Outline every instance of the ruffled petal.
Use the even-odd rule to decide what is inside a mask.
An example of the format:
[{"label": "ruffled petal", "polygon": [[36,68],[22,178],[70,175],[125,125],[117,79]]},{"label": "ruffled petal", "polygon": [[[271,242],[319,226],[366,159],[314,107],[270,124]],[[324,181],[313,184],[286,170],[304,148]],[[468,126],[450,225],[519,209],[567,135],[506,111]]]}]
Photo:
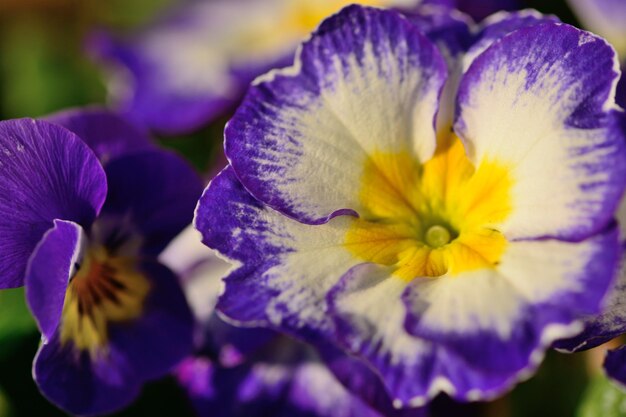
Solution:
[{"label": "ruffled petal", "polygon": [[54,227],[46,232],[31,256],[26,272],[25,285],[25,294],[28,305],[36,320],[45,342],[53,336],[59,324],[69,281],[74,271],[79,268],[86,237],[82,228],[75,223],[59,220],[54,220]]},{"label": "ruffled petal", "polygon": [[556,342],[554,346],[558,349],[567,352],[575,352],[590,349],[600,345],[622,334],[626,333],[626,265],[622,253],[621,267],[617,279],[603,304],[603,308],[601,314],[596,314],[584,317],[584,328],[583,332],[572,338]]},{"label": "ruffled petal", "polygon": [[582,243],[546,242],[519,242],[511,244],[497,268],[434,278],[416,278],[408,283],[393,276],[393,269],[370,264],[355,266],[328,295],[330,315],[334,318],[338,338],[344,348],[373,365],[383,379],[388,390],[399,405],[422,405],[442,391],[460,401],[487,399],[500,394],[535,370],[541,361],[545,351],[555,340],[574,335],[582,329],[577,320],[581,315],[598,312],[604,295],[611,282],[618,259],[617,232],[614,228],[605,233]]},{"label": "ruffled petal", "polygon": [[[581,326],[575,321],[585,314],[599,313],[603,298],[611,284],[619,257],[617,229],[613,228],[605,233],[580,243],[568,243],[556,241],[533,242],[529,241],[511,243],[496,269],[463,273],[459,276],[413,281],[404,296],[408,312],[406,328],[413,335],[446,345],[477,367],[487,371],[508,372],[514,375],[537,366],[546,348],[554,341],[580,332]],[[483,300],[491,300],[487,305]]]},{"label": "ruffled petal", "polygon": [[104,171],[92,151],[75,135],[67,129],[46,122],[23,119],[0,122],[0,288],[18,287],[23,284],[28,259],[46,231],[52,227],[55,219],[72,221],[88,229],[102,207],[107,193],[107,186]]},{"label": "ruffled petal", "polygon": [[326,292],[336,283],[340,276],[358,261],[346,250],[341,247],[349,223],[354,218],[343,216],[335,219],[327,224],[313,227],[296,222],[263,205],[249,194],[238,181],[232,169],[228,167],[213,180],[201,199],[196,212],[195,226],[203,234],[203,242],[239,265],[225,280],[226,287],[218,302],[218,309],[231,319],[243,322],[279,326],[305,337],[327,331],[329,325],[323,304]]},{"label": "ruffled petal", "polygon": [[430,158],[435,148],[434,120],[438,105],[438,98],[446,76],[445,64],[436,48],[420,33],[417,27],[393,11],[351,6],[326,20],[302,47],[293,67],[271,73],[257,80],[226,129],[225,149],[232,166],[245,187],[257,198],[284,214],[306,223],[320,224],[339,214],[354,214],[361,209],[358,190],[365,163],[374,152],[409,152],[422,161]]},{"label": "ruffled petal", "polygon": [[615,110],[614,95],[619,73],[615,52],[603,39],[563,24],[546,23],[518,30],[492,45],[475,60],[464,76],[460,88],[455,129],[463,140],[470,157],[477,167],[482,163],[496,163],[508,169],[511,185],[511,212],[498,228],[510,239],[553,237],[570,240],[579,240],[605,228],[612,218],[625,185],[626,165],[622,163],[626,156],[623,115]]},{"label": "ruffled petal", "polygon": [[568,2],[577,16],[582,22],[587,29],[604,37],[615,47],[622,58],[626,57],[626,15],[626,3],[620,0],[568,0]]},{"label": "ruffled petal", "polygon": [[561,21],[555,16],[542,14],[535,10],[529,9],[515,12],[500,12],[492,15],[482,22],[478,28],[471,47],[463,58],[463,67],[466,71],[473,61],[493,43],[510,33],[521,28],[528,27],[543,23],[556,23]]}]

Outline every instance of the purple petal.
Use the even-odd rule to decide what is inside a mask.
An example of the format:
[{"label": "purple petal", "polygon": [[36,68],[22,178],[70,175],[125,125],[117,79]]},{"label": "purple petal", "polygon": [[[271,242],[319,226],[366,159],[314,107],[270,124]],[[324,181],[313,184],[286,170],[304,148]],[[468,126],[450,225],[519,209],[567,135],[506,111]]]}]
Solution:
[{"label": "purple petal", "polygon": [[[223,75],[232,86],[221,92],[217,90],[212,92],[198,88],[184,88],[177,80],[181,75],[168,68],[178,65],[175,54],[162,53],[156,56],[150,37],[168,36],[168,32],[182,35],[175,25],[166,24],[154,28],[146,34],[140,34],[130,41],[118,40],[103,32],[92,34],[89,44],[89,48],[94,56],[114,69],[109,75],[116,108],[132,120],[161,134],[170,135],[192,132],[231,110],[244,91],[248,82],[261,72],[254,71],[252,78],[239,78],[227,69]],[[183,51],[191,48],[204,36],[190,30],[176,47]],[[215,68],[209,63],[205,66],[196,64],[186,70],[195,70],[201,74],[210,71],[223,71]]]},{"label": "purple petal", "polygon": [[568,0],[573,10],[579,19],[587,29],[604,37],[616,48],[622,59],[625,59],[626,47],[626,3],[621,0]]},{"label": "purple petal", "polygon": [[390,152],[410,149],[418,159],[425,160],[432,156],[436,144],[434,121],[438,105],[438,98],[446,76],[445,64],[438,51],[419,31],[417,27],[394,11],[350,6],[323,22],[309,40],[303,44],[294,66],[283,71],[272,72],[256,81],[225,130],[225,152],[240,181],[256,198],[282,213],[303,223],[321,224],[338,215],[358,213],[362,207],[358,192],[363,165],[371,153],[381,149]]},{"label": "purple petal", "polygon": [[521,6],[520,0],[455,0],[455,7],[461,11],[468,14],[478,21],[496,12],[503,10],[513,10]]},{"label": "purple petal", "polygon": [[626,346],[621,346],[620,348],[608,351],[603,366],[608,377],[616,382],[621,386],[626,386]]},{"label": "purple petal", "polygon": [[72,274],[75,270],[81,257],[85,238],[83,230],[80,226],[74,223],[55,219],[53,228],[46,232],[30,258],[26,272],[25,285],[25,292],[27,303],[37,322],[45,343],[53,336],[59,324],[64,303],[67,287]]},{"label": "purple petal", "polygon": [[[288,403],[294,411],[299,409],[300,413],[292,413],[284,411],[278,415],[282,417],[290,417],[294,415],[329,417],[380,417],[384,416],[368,406],[360,399],[352,394],[336,380],[332,373],[322,363],[308,362],[297,367],[289,390]],[[422,413],[400,414],[389,414],[385,416],[390,417],[395,415],[418,416]]]},{"label": "purple petal", "polygon": [[141,150],[149,149],[153,146],[150,138],[146,133],[117,114],[103,108],[92,107],[90,108],[67,110],[47,116],[46,120],[52,123],[58,124],[68,129],[76,134],[90,147],[100,160],[104,164],[118,157]]},{"label": "purple petal", "polygon": [[359,398],[386,417],[419,417],[429,415],[426,407],[416,408],[397,409],[393,407],[391,399],[380,377],[363,361],[353,356],[348,355],[341,351],[328,345],[318,346],[318,350],[329,369],[333,374],[347,389],[353,395]]},{"label": "purple petal", "polygon": [[[329,294],[329,313],[335,320],[339,344],[356,357],[367,362],[381,378],[396,407],[422,407],[442,391],[457,400],[468,401],[495,397],[514,382],[510,373],[489,371],[477,367],[446,347],[411,335],[404,329],[405,310],[400,298],[406,284],[390,276],[388,270],[372,264],[361,264],[346,273],[339,284]],[[379,309],[381,295],[385,301],[385,309]]]},{"label": "purple petal", "polygon": [[590,349],[609,341],[622,334],[626,333],[626,265],[623,260],[624,254],[622,252],[622,263],[618,278],[604,303],[603,309],[601,314],[592,315],[584,317],[584,328],[583,332],[573,338],[559,341],[554,345],[557,349],[569,352],[575,352]]},{"label": "purple petal", "polygon": [[[109,191],[100,221],[104,224],[113,224],[115,236],[106,237],[102,239],[114,239],[124,232],[129,235],[137,233],[144,239],[143,249],[145,253],[156,255],[162,251],[172,239],[190,223],[193,217],[193,212],[198,199],[202,192],[202,184],[198,175],[187,162],[173,153],[159,150],[139,152],[116,159],[107,165],[106,169]],[[120,230],[120,224],[129,226],[130,230]]]},{"label": "purple petal", "polygon": [[470,18],[461,13],[453,12],[445,7],[425,7],[417,8],[415,12],[404,13],[407,18],[416,25],[423,34],[430,40],[440,48],[445,48],[449,54],[454,57],[461,53],[465,52],[471,44],[474,36],[471,32],[471,27],[474,25]]},{"label": "purple petal", "polygon": [[53,403],[72,414],[89,415],[110,413],[126,406],[137,396],[142,384],[148,380],[164,376],[192,350],[192,335],[193,319],[176,278],[170,270],[158,264],[144,263],[141,268],[149,280],[151,287],[139,318],[126,322],[111,322],[108,326],[108,342],[106,348],[91,353],[87,350],[77,350],[71,340],[61,343],[58,330],[47,344],[42,344],[33,365],[34,378],[43,394]]},{"label": "purple petal", "polygon": [[[509,166],[513,182],[510,193],[514,202],[510,214],[500,228],[508,240],[547,237],[576,241],[603,230],[611,222],[626,183],[623,179],[626,175],[626,144],[623,114],[617,111],[614,95],[619,73],[615,53],[605,41],[594,35],[563,24],[545,23],[517,30],[493,44],[476,59],[464,75],[459,90],[455,130],[463,140],[470,158],[477,166],[487,158]],[[541,178],[541,187],[537,187],[537,178]]]},{"label": "purple petal", "polygon": [[74,415],[97,415],[109,413],[119,410],[130,404],[140,394],[141,382],[133,372],[133,368],[126,357],[112,348],[106,357],[93,360],[87,352],[77,353],[71,343],[62,345],[57,334],[46,344],[41,344],[33,365],[33,376],[42,394],[50,401],[67,412]]},{"label": "purple petal", "polygon": [[23,119],[0,122],[0,165],[2,169],[0,182],[0,288],[22,286],[28,259],[45,232],[52,227],[55,219],[72,221],[87,229],[100,211],[107,192],[106,179],[103,169],[92,151],[75,135],[66,129],[46,122]]},{"label": "purple petal", "polygon": [[241,266],[225,278],[226,287],[218,302],[218,310],[233,320],[251,323],[277,326],[284,330],[296,332],[303,338],[311,338],[328,331],[329,321],[325,313],[324,300],[325,294],[346,270],[358,261],[345,251],[338,251],[335,245],[341,244],[347,225],[353,218],[349,215],[334,219],[328,224],[313,227],[302,224],[264,206],[247,192],[235,177],[232,168],[228,167],[213,180],[200,200],[196,214],[195,226],[203,234],[203,242],[230,259],[241,262]]},{"label": "purple petal", "polygon": [[144,302],[142,314],[138,319],[124,323],[111,323],[109,327],[110,337],[110,345],[124,356],[136,375],[143,380],[158,378],[168,373],[178,362],[191,353],[193,346],[193,317],[176,276],[169,269],[157,263],[144,262],[141,266],[141,270],[145,273],[151,283],[151,288],[147,298]]},{"label": "purple petal", "polygon": [[522,28],[533,26],[539,24],[552,22],[556,23],[561,21],[556,16],[550,15],[544,15],[534,10],[523,10],[516,12],[501,12],[489,17],[481,24],[478,32],[475,36],[472,46],[463,59],[464,63],[464,68],[467,69],[473,60],[489,47],[493,43],[510,33]]}]

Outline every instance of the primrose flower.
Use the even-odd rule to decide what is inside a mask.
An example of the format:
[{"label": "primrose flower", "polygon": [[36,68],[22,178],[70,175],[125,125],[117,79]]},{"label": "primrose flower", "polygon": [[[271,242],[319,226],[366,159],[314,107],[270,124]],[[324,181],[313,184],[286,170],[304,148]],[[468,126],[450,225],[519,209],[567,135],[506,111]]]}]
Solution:
[{"label": "primrose flower", "polygon": [[187,358],[177,367],[175,374],[189,396],[199,416],[226,417],[280,416],[289,417],[303,416],[310,417],[419,417],[425,415],[426,410],[421,409],[402,411],[395,411],[379,380],[363,364],[347,357],[337,350],[327,347],[323,353],[327,361],[345,384],[355,390],[355,394],[345,388],[327,366],[320,360],[320,356],[313,348],[268,329],[256,328],[238,328],[228,324],[216,315],[214,308],[221,285],[220,277],[232,266],[219,258],[209,249],[201,243],[199,233],[190,226],[171,242],[158,258],[176,272],[182,282],[197,322],[196,354]]},{"label": "primrose flower", "polygon": [[[230,110],[240,101],[250,82],[257,76],[272,68],[290,64],[297,46],[324,18],[354,1],[341,0],[218,0],[194,2],[185,5],[173,13],[173,17],[157,23],[123,40],[116,40],[103,33],[92,36],[90,46],[96,57],[111,67],[109,81],[112,97],[117,106],[131,117],[162,133],[178,133],[193,130],[206,124]],[[422,5],[460,6],[482,17],[503,8],[513,8],[516,0],[364,0],[356,3],[385,7],[395,7],[405,11],[411,11]]]},{"label": "primrose flower", "polygon": [[227,278],[217,308],[232,321],[272,326],[314,343],[331,343],[375,368],[398,407],[422,405],[442,391],[459,400],[475,400],[495,396],[534,371],[552,342],[580,332],[579,315],[597,313],[614,276],[620,249],[613,216],[624,187],[626,153],[621,113],[613,101],[619,71],[613,49],[598,36],[525,12],[488,19],[466,54],[450,55],[456,40],[452,33],[434,30],[416,18],[413,23],[394,11],[352,6],[325,21],[300,50],[293,67],[268,73],[254,84],[225,130],[225,152],[231,164],[210,183],[197,207],[195,223],[206,244],[239,265]]},{"label": "primrose flower", "polygon": [[191,168],[177,156],[154,147],[142,133],[110,113],[92,109],[72,111],[52,116],[47,122],[25,119],[0,122],[0,191],[0,227],[2,231],[0,283],[5,288],[25,285],[27,303],[42,333],[42,343],[33,364],[33,376],[43,395],[62,409],[77,415],[101,414],[121,408],[135,398],[144,382],[164,375],[191,351],[193,319],[175,275],[155,258],[190,220],[195,202],[201,190],[201,183]]}]

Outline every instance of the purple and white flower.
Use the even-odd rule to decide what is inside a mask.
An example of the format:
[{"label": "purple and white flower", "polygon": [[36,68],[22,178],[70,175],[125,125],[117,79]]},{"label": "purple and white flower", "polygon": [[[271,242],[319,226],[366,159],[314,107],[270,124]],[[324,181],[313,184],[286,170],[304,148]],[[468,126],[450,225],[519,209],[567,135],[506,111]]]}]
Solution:
[{"label": "purple and white flower", "polygon": [[393,11],[351,6],[324,22],[299,51],[294,66],[258,78],[225,130],[225,149],[230,165],[210,183],[199,203],[195,223],[205,243],[238,265],[228,276],[217,308],[233,322],[271,326],[314,343],[330,343],[361,359],[378,372],[397,407],[421,406],[442,391],[461,401],[495,397],[534,371],[552,342],[581,332],[580,315],[597,313],[616,272],[620,249],[614,214],[625,187],[626,157],[622,113],[613,101],[619,72],[615,51],[600,37],[527,11],[486,20],[475,43],[464,53],[451,54],[455,39],[449,31],[443,34],[415,18],[410,20]]},{"label": "purple and white flower", "polygon": [[33,365],[33,377],[44,396],[61,408],[75,415],[100,414],[116,410],[130,403],[138,394],[144,382],[164,375],[190,352],[192,345],[192,316],[174,273],[157,261],[158,254],[189,222],[202,186],[195,172],[178,156],[156,148],[143,133],[116,116],[103,110],[90,109],[70,111],[49,117],[47,122],[24,119],[0,122],[0,230],[0,286],[6,288],[24,285],[28,305],[42,333],[42,342]]}]

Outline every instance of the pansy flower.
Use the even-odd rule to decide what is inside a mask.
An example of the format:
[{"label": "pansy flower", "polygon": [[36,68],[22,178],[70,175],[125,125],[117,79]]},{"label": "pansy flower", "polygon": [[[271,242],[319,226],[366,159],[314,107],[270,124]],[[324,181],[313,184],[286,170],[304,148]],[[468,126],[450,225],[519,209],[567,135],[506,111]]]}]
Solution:
[{"label": "pansy flower", "polygon": [[[206,244],[239,265],[228,275],[217,308],[232,321],[272,326],[314,343],[329,343],[364,361],[376,371],[398,407],[422,405],[442,391],[459,400],[477,400],[495,396],[532,373],[553,341],[580,332],[579,315],[596,313],[616,271],[620,248],[613,216],[624,187],[626,152],[620,112],[614,102],[615,85],[619,75],[615,52],[603,39],[565,24],[539,20],[525,25],[514,15],[496,18],[458,66],[446,65],[439,45],[448,43],[450,36],[426,38],[420,27],[394,11],[352,6],[325,21],[301,48],[294,66],[262,76],[252,87],[225,130],[225,152],[231,164],[211,182],[200,201],[194,221]],[[450,72],[461,67],[458,79]]]},{"label": "pansy flower", "polygon": [[28,305],[42,333],[42,342],[33,364],[33,376],[43,395],[62,409],[77,415],[103,414],[124,407],[137,396],[144,382],[164,375],[192,349],[192,317],[175,275],[157,260],[157,255],[190,220],[202,184],[192,169],[179,156],[155,148],[143,133],[105,110],[72,111],[52,116],[49,121],[17,120],[0,122],[0,173],[1,285],[6,288],[24,285]]},{"label": "pansy flower", "polygon": [[[326,17],[354,1],[340,0],[219,0],[186,3],[170,17],[125,39],[117,40],[103,33],[94,35],[89,43],[91,51],[100,59],[110,65],[109,82],[112,99],[121,110],[157,131],[168,134],[190,131],[207,124],[233,107],[240,100],[248,85],[255,77],[274,67],[291,62],[297,45]],[[357,3],[383,7],[394,7],[408,12],[421,5],[461,6],[483,17],[488,13],[513,6],[514,0],[365,0]]]},{"label": "pansy flower", "polygon": [[[375,375],[361,363],[327,347],[323,352],[330,369],[320,359],[320,355],[311,347],[268,329],[235,327],[222,320],[215,312],[214,308],[221,285],[220,277],[233,266],[217,257],[210,249],[200,243],[199,233],[190,226],[171,243],[158,258],[178,274],[194,313],[197,329],[195,354],[188,357],[176,369],[175,374],[200,417],[253,417],[257,416],[290,417],[420,417],[426,415],[425,409],[397,411],[392,408],[390,400]],[[350,388],[352,392],[342,385],[332,371]]]}]

